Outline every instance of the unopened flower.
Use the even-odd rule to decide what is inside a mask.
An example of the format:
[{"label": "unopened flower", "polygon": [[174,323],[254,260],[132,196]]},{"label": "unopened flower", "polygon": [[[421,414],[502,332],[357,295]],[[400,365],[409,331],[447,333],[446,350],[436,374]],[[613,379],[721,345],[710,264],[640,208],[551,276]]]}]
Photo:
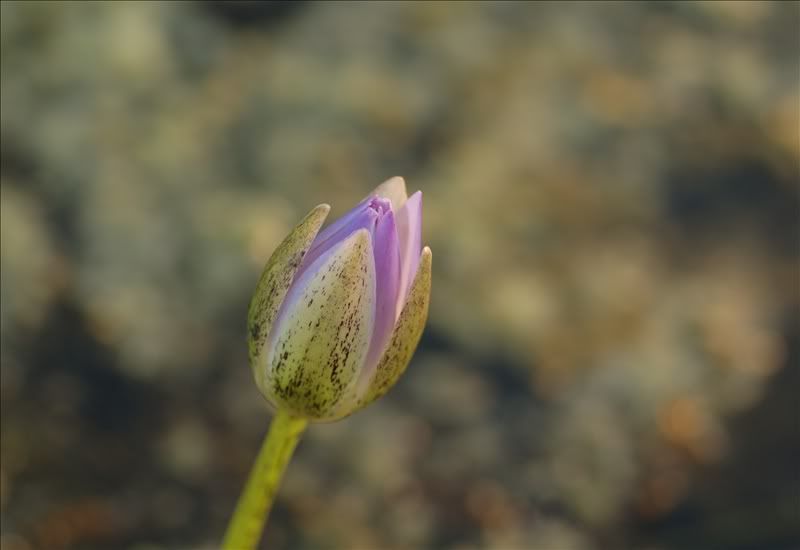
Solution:
[{"label": "unopened flower", "polygon": [[351,414],[386,393],[405,370],[419,341],[427,318],[431,280],[431,250],[427,247],[421,250],[421,192],[407,197],[404,179],[395,177],[382,184],[343,217],[319,233],[330,208],[327,204],[315,207],[286,238],[268,261],[250,305],[248,318],[250,363],[259,389],[271,404],[296,416],[318,421],[335,420]]}]

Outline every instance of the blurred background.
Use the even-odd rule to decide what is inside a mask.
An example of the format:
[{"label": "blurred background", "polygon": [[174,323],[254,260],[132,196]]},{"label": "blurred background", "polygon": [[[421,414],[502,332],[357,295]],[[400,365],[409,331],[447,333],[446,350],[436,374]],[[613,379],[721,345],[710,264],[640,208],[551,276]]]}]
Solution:
[{"label": "blurred background", "polygon": [[424,241],[434,250],[434,289],[428,330],[406,375],[386,398],[344,422],[310,427],[287,474],[262,547],[303,549],[786,549],[800,546],[799,300],[800,10],[791,2],[516,3],[138,2],[90,3],[2,2],[2,292],[0,542],[3,550],[216,548],[271,416],[251,379],[244,342],[247,304],[264,263],[291,227],[315,204],[329,202],[336,218],[384,179],[399,174],[425,195]]}]

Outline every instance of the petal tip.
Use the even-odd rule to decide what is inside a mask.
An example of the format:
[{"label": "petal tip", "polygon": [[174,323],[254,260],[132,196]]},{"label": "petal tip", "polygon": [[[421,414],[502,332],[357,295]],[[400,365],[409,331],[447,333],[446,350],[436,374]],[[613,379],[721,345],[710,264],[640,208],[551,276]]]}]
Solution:
[{"label": "petal tip", "polygon": [[401,186],[404,190],[406,185],[405,179],[401,176],[393,176],[385,181],[382,185],[394,185]]},{"label": "petal tip", "polygon": [[323,214],[326,216],[330,211],[331,207],[329,204],[325,203],[321,203],[312,209],[312,212],[316,213]]},{"label": "petal tip", "polygon": [[373,194],[390,200],[393,209],[396,211],[405,203],[408,198],[405,179],[399,176],[395,176],[385,181],[375,188]]}]

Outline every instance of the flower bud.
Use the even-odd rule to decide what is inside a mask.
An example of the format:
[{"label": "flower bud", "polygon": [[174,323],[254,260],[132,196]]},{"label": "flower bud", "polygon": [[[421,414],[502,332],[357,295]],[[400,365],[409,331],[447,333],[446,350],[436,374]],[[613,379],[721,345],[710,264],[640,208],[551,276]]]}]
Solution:
[{"label": "flower bud", "polygon": [[367,405],[388,391],[406,368],[420,339],[427,318],[431,280],[431,250],[427,247],[421,250],[421,192],[407,197],[404,179],[395,177],[382,184],[343,217],[319,232],[330,208],[326,204],[315,207],[286,238],[269,259],[251,301],[248,318],[248,338],[250,362],[258,388],[272,405],[309,420],[326,421],[342,418]]}]

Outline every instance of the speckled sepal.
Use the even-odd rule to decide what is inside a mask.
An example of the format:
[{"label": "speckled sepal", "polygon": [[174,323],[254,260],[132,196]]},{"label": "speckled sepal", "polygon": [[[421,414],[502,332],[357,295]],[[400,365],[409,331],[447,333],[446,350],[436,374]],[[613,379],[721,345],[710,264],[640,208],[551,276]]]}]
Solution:
[{"label": "speckled sepal", "polygon": [[374,325],[376,281],[370,232],[361,228],[313,262],[300,276],[289,292],[275,322],[269,339],[267,356],[262,358],[265,376],[260,388],[270,402],[294,415],[314,421],[331,420],[332,413],[343,396],[350,394],[365,360]]},{"label": "speckled sepal", "polygon": [[374,376],[367,390],[361,398],[355,408],[357,410],[366,406],[389,391],[406,369],[418,344],[424,329],[428,314],[431,284],[431,276],[432,254],[430,248],[425,247],[421,253],[419,267],[410,291],[409,296],[396,325],[387,348],[379,362]]},{"label": "speckled sepal", "polygon": [[247,321],[249,357],[257,384],[261,385],[264,375],[261,358],[273,323],[280,307],[302,261],[329,213],[330,206],[325,203],[316,207],[297,225],[272,254],[263,271],[250,304]]}]

